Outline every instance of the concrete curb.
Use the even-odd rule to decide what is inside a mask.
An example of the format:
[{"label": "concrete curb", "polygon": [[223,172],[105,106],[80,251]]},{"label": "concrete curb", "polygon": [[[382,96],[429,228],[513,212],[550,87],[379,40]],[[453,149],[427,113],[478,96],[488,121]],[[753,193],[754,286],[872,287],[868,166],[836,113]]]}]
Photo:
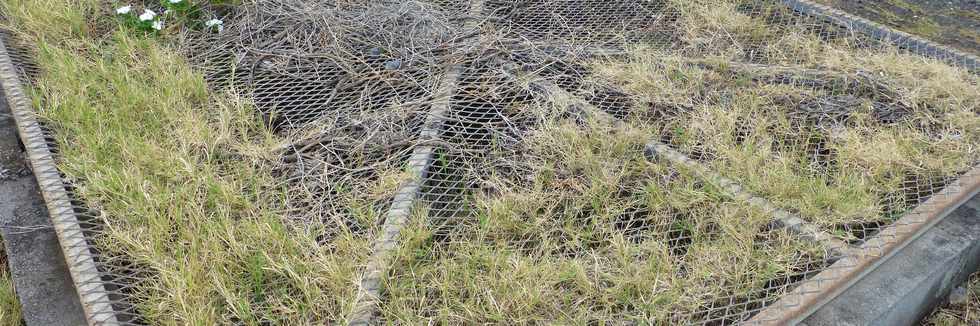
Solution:
[{"label": "concrete curb", "polygon": [[0,94],[0,230],[15,289],[22,308],[22,316],[27,325],[86,325],[85,315],[61,251],[59,242],[51,224],[35,179],[27,167],[15,125],[6,102]]},{"label": "concrete curb", "polygon": [[947,297],[952,289],[966,281],[972,273],[980,268],[980,197],[975,197],[910,244],[857,283],[803,321],[802,325],[816,326],[831,325],[916,325]]},{"label": "concrete curb", "polygon": [[788,324],[798,324],[833,300],[856,286],[874,271],[897,255],[902,255],[908,246],[916,241],[946,219],[949,215],[962,205],[972,200],[980,191],[980,165],[974,168],[915,208],[897,221],[881,230],[879,234],[867,241],[855,252],[839,260],[823,271],[806,281],[752,318],[748,323],[781,325]]},{"label": "concrete curb", "polygon": [[89,324],[115,325],[119,322],[96,264],[96,255],[85,238],[83,231],[70,200],[65,184],[55,164],[54,155],[45,138],[29,98],[23,88],[15,65],[4,42],[0,39],[0,84],[3,88],[21,140],[24,145],[30,163],[59,242]]}]

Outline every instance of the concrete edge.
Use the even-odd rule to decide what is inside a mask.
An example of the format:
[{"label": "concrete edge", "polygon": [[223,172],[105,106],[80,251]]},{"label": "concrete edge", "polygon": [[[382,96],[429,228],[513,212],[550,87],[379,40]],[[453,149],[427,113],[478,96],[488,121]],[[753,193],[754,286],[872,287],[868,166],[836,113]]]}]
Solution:
[{"label": "concrete edge", "polygon": [[44,138],[44,134],[36,117],[31,101],[22,86],[16,67],[9,54],[6,45],[0,39],[0,86],[3,87],[22,142],[24,144],[31,168],[35,176],[43,197],[64,256],[89,324],[94,325],[117,325],[118,320],[107,291],[96,265],[94,252],[86,240],[67,192],[65,183],[58,170],[51,150]]},{"label": "concrete edge", "polygon": [[809,326],[842,325],[915,325],[946,299],[952,289],[967,280],[980,266],[980,196],[976,196],[954,211],[947,217],[874,270],[853,286],[805,319],[802,323]]},{"label": "concrete edge", "polygon": [[978,165],[892,224],[882,229],[880,233],[866,242],[855,252],[842,258],[823,271],[806,281],[774,303],[770,305],[747,322],[750,324],[766,324],[776,325],[797,324],[852,287],[877,268],[899,253],[910,244],[944,220],[947,216],[980,192],[980,165]]}]

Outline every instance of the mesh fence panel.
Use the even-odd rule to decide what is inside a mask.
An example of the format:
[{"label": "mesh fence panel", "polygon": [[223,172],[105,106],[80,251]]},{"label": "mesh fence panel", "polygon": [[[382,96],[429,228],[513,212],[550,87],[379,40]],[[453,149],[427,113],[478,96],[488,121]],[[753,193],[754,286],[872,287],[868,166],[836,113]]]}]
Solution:
[{"label": "mesh fence panel", "polygon": [[[929,198],[973,190],[974,184],[948,185],[974,178],[980,140],[980,101],[975,59],[850,18],[824,7],[796,1],[558,1],[276,1],[247,2],[228,17],[225,32],[192,35],[188,53],[214,89],[230,89],[249,98],[284,140],[274,172],[289,191],[281,215],[291,225],[317,227],[319,245],[329,249],[340,238],[357,238],[371,244],[349,260],[364,272],[333,300],[347,302],[335,316],[305,316],[286,303],[264,310],[351,323],[647,322],[669,324],[731,324],[768,321],[814,291],[804,285],[836,282],[833,271],[854,268],[862,257],[887,254],[888,245],[902,240],[900,229],[928,224]],[[76,201],[75,209],[100,277],[83,282],[100,283],[119,323],[143,324],[142,311],[156,305],[144,294],[156,285],[154,269],[138,263],[111,240],[119,234],[104,229],[107,218]],[[25,68],[28,56],[14,54],[13,60]]]}]

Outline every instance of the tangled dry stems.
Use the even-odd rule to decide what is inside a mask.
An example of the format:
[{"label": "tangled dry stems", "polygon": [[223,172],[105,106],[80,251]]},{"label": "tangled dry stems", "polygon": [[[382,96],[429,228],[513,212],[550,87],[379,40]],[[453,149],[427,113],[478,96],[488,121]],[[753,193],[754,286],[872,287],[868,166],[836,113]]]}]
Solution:
[{"label": "tangled dry stems", "polygon": [[[423,206],[393,258],[397,267],[387,275],[382,314],[392,322],[458,322],[642,320],[675,323],[710,320],[739,321],[824,264],[825,251],[768,226],[771,217],[729,199],[696,177],[674,167],[645,161],[640,150],[647,139],[663,135],[675,146],[703,158],[708,165],[824,226],[886,220],[887,211],[902,211],[939,187],[926,179],[944,180],[976,162],[977,97],[976,79],[955,68],[876,48],[833,32],[815,31],[811,22],[794,25],[785,12],[750,1],[651,1],[640,4],[642,10],[658,13],[644,31],[656,36],[626,57],[573,58],[554,44],[573,43],[580,50],[595,41],[604,47],[638,39],[622,33],[622,15],[637,2],[581,1],[589,8],[611,10],[584,15],[568,2],[537,1],[531,7],[509,7],[502,17],[471,17],[451,4],[416,1],[275,1],[249,1],[227,22],[226,33],[202,35],[190,49],[215,83],[247,94],[275,128],[279,146],[260,156],[269,159],[284,192],[281,214],[301,233],[282,232],[261,219],[211,224],[212,214],[191,224],[194,242],[221,238],[195,249],[216,258],[188,266],[147,248],[145,234],[171,237],[171,220],[162,218],[149,228],[133,223],[104,239],[103,248],[117,245],[157,272],[143,290],[140,309],[154,320],[310,322],[321,319],[344,321],[355,296],[356,276],[393,193],[412,176],[404,172],[404,157],[416,147],[436,143],[460,162],[461,196],[449,200],[469,201],[462,222],[448,237],[438,233]],[[456,95],[438,99],[436,87],[450,65],[491,66],[528,52],[544,53],[533,74],[561,65],[579,67],[560,83],[610,113],[625,113],[626,124],[612,129],[522,97],[527,91],[501,66],[468,73]],[[454,112],[442,122],[479,130],[452,140],[417,137],[431,106],[447,102],[485,115]],[[457,28],[466,18],[482,21],[481,34]],[[206,282],[187,270],[207,271],[214,287],[192,286]],[[251,187],[224,183],[220,195]],[[524,35],[542,26],[556,31]],[[229,262],[215,273],[211,261]],[[229,212],[249,203],[235,202]],[[190,298],[174,305],[173,297]],[[315,241],[299,242],[312,233]],[[889,199],[900,203],[886,209]]]},{"label": "tangled dry stems", "polygon": [[[460,91],[463,95],[450,99],[433,98],[438,79],[453,62],[469,65],[504,60],[523,51],[544,57],[536,66],[522,67],[538,74],[555,66],[578,67],[567,76],[575,94],[595,101],[613,91],[628,97],[626,103],[596,102],[611,113],[625,110],[628,121],[654,127],[613,131],[567,120],[569,112],[528,102],[493,104],[497,121],[486,130],[491,146],[438,141],[444,150],[462,158],[458,176],[476,189],[466,200],[472,215],[445,237],[423,218],[406,229],[406,243],[395,257],[397,265],[408,269],[388,280],[384,316],[392,321],[449,320],[472,322],[502,320],[579,320],[588,316],[617,319],[632,315],[677,322],[684,318],[737,320],[780,290],[770,282],[784,277],[784,284],[819,267],[826,248],[813,248],[766,228],[768,217],[725,199],[684,172],[644,162],[640,149],[647,138],[659,135],[762,194],[828,228],[885,220],[917,203],[930,189],[908,195],[904,178],[950,178],[976,160],[969,129],[972,117],[948,129],[934,123],[975,108],[972,98],[952,103],[941,94],[923,98],[919,92],[939,84],[912,85],[893,64],[910,57],[867,48],[866,42],[792,23],[786,12],[750,2],[669,2],[644,4],[680,27],[657,31],[647,46],[630,50],[627,57],[583,59],[553,47],[556,42],[610,37],[608,29],[590,34],[573,25],[578,17],[550,26],[557,32],[536,34],[529,40],[515,41],[509,36],[536,30],[534,10],[549,6],[544,2],[488,20],[500,28],[484,30],[480,42],[472,42],[473,32],[458,29],[464,12],[421,2],[379,3],[276,1],[249,5],[218,44],[232,45],[234,62],[245,70],[245,87],[258,87],[264,73],[323,85],[308,96],[324,96],[327,111],[310,120],[289,121],[290,107],[275,108],[289,130],[279,168],[290,185],[292,219],[329,221],[325,229],[361,234],[377,225],[394,191],[411,176],[400,171],[405,157],[415,147],[432,141],[416,137],[426,110],[435,103],[469,98],[499,100],[522,91],[507,68],[481,71]],[[608,283],[636,286],[624,273],[638,269],[614,264],[612,247],[631,252],[657,243],[657,250],[631,259],[664,265],[650,271],[648,288],[611,297],[603,290]],[[718,269],[696,273],[702,261],[744,272],[712,281],[698,277],[727,275]],[[890,145],[906,146],[888,158],[859,157],[860,153]],[[716,261],[747,245],[762,249],[728,265]],[[583,289],[564,288],[567,278],[530,284],[551,274],[571,277]],[[759,222],[737,232],[727,224],[747,217]],[[930,147],[927,142],[959,132],[964,138]],[[603,273],[582,272],[587,257],[599,262]],[[714,300],[744,302],[744,308],[716,308]],[[495,276],[472,284],[463,281],[476,272]],[[481,124],[470,117],[449,115],[445,121]],[[635,293],[660,293],[653,307],[641,303],[652,299]],[[671,318],[650,308],[685,312]],[[925,154],[954,153],[942,160],[930,160]],[[705,293],[676,291],[694,284]],[[776,167],[762,174],[753,172],[756,166]],[[958,90],[971,90],[977,83],[969,81]],[[481,289],[489,291],[487,296],[466,294]],[[937,63],[927,69],[947,69]]]}]

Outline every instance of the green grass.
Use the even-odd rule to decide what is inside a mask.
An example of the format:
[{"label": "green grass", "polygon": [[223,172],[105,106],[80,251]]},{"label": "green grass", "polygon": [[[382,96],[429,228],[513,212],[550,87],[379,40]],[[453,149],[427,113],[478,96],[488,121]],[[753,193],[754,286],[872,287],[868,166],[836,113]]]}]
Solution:
[{"label": "green grass", "polygon": [[[406,240],[395,256],[391,275],[386,284],[388,303],[382,307],[384,318],[390,322],[414,324],[427,323],[467,324],[556,322],[563,324],[583,324],[597,321],[630,320],[665,324],[724,318],[711,304],[730,300],[757,308],[768,295],[767,281],[782,280],[805,271],[807,263],[820,263],[824,249],[796,240],[784,232],[767,229],[771,217],[742,203],[732,201],[688,173],[645,160],[642,148],[657,132],[641,125],[620,126],[580,125],[558,119],[530,131],[516,160],[526,174],[514,175],[490,169],[480,182],[496,191],[473,198],[476,218],[456,227],[449,239],[442,239],[426,220],[418,219],[402,233]],[[741,312],[735,307],[729,314]]]},{"label": "green grass", "polygon": [[35,104],[42,117],[52,125],[60,148],[59,167],[77,185],[78,193],[88,206],[101,211],[107,228],[97,241],[107,256],[124,255],[141,269],[143,278],[134,287],[139,311],[149,324],[309,323],[342,319],[351,309],[356,268],[368,252],[368,240],[343,231],[322,247],[314,240],[323,226],[315,222],[292,225],[279,216],[285,190],[270,176],[271,149],[284,141],[265,128],[247,101],[221,92],[209,93],[202,78],[162,39],[121,31],[100,1],[15,0],[2,3],[13,27],[28,44],[36,44],[37,62],[43,71],[35,89]]},{"label": "green grass", "polygon": [[[653,103],[655,107],[680,107],[679,113],[651,123],[664,123],[675,145],[692,153],[707,153],[710,167],[741,182],[752,192],[769,198],[779,205],[799,212],[806,218],[825,227],[890,220],[918,204],[903,198],[937,187],[929,185],[964,172],[980,161],[980,114],[980,89],[977,77],[964,70],[888,49],[859,49],[840,41],[822,42],[814,36],[792,28],[766,25],[764,20],[754,21],[727,6],[695,7],[682,21],[705,26],[722,26],[722,30],[691,30],[680,39],[684,41],[679,53],[648,47],[637,48],[627,60],[595,62],[596,82],[611,82],[630,93],[638,103]],[[843,99],[848,101],[844,117],[832,122],[814,122],[801,117],[803,103],[818,103]],[[769,46],[752,56],[741,49],[760,49],[751,38],[761,28],[775,35]],[[820,87],[808,82],[801,68],[810,68],[824,78]],[[902,113],[897,122],[878,120],[879,110]],[[639,104],[635,115],[644,116],[648,107]],[[718,22],[743,21],[754,28]],[[796,83],[770,81],[795,77]],[[750,58],[758,64],[744,64]]]},{"label": "green grass", "polygon": [[6,257],[3,253],[2,245],[0,245],[0,326],[20,326],[24,324],[21,314],[21,307],[14,286],[13,281],[6,262]]}]

